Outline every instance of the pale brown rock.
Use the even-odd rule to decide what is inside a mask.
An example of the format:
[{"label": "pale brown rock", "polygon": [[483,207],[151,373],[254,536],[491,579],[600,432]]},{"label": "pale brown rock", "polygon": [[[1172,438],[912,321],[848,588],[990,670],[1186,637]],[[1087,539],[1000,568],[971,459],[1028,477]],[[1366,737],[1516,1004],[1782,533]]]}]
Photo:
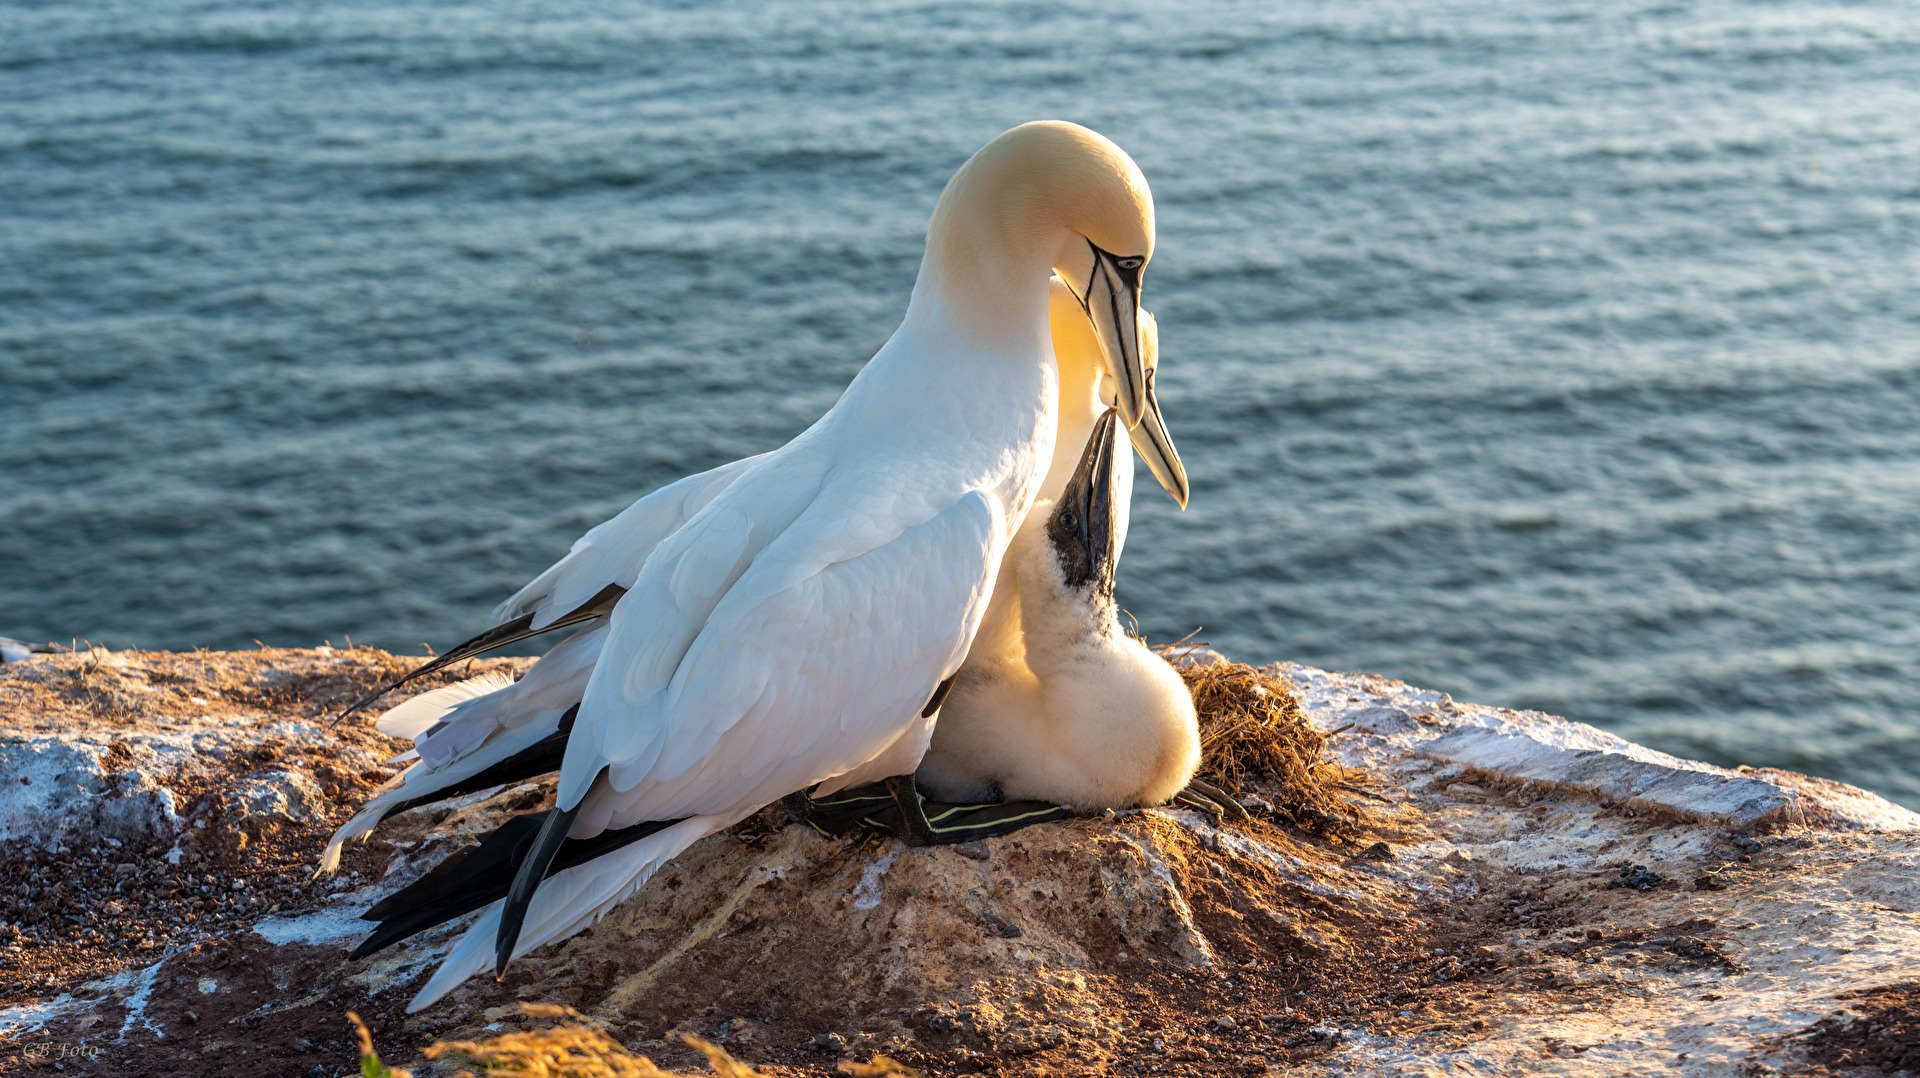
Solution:
[{"label": "pale brown rock", "polygon": [[[424,1043],[519,1027],[516,999],[575,1005],[667,1065],[693,1062],[669,1035],[694,1032],[778,1073],[829,1073],[840,1059],[882,1051],[933,1073],[1404,1073],[1760,1074],[1854,1059],[1847,1008],[1904,1006],[1898,985],[1920,977],[1920,831],[1897,830],[1912,814],[1850,787],[1773,772],[1725,772],[1659,755],[1550,717],[1477,708],[1381,678],[1284,667],[1344,760],[1370,775],[1356,830],[1333,841],[1266,815],[1224,829],[1191,811],[1148,811],[1033,828],[971,849],[910,850],[881,835],[827,841],[770,813],[695,846],[593,929],[516,963],[502,983],[479,977],[416,1018],[401,1011],[454,933],[442,930],[359,964],[341,958],[364,927],[356,913],[510,813],[545,804],[538,784],[493,792],[446,811],[409,812],[348,856],[351,874],[320,885],[287,873],[294,850],[307,861],[399,747],[357,723],[329,732],[320,717],[400,662],[366,651],[44,657],[0,667],[0,752],[93,760],[60,799],[27,806],[41,823],[9,833],[2,857],[93,903],[77,925],[54,917],[16,935],[0,910],[0,1071],[15,1065],[4,1044],[74,1044],[100,1053],[66,1057],[66,1074],[295,1074],[350,1061],[341,1011],[368,1017],[389,1061],[436,1073],[410,1054]],[[195,917],[147,952],[116,939],[85,945],[66,935],[126,917]],[[99,776],[139,772],[138,792],[172,791],[174,808],[121,827],[101,806],[122,795]],[[89,860],[96,893],[44,851],[48,837]],[[1742,797],[1646,797],[1660,783]],[[1594,775],[1653,781],[1621,800]],[[1786,799],[1756,820],[1737,815],[1751,796]],[[1894,1019],[1875,1019],[1855,1039],[1873,1041]],[[18,976],[34,969],[63,971],[54,983]],[[1478,741],[1516,755],[1469,754]],[[1392,856],[1357,856],[1380,842]]]}]

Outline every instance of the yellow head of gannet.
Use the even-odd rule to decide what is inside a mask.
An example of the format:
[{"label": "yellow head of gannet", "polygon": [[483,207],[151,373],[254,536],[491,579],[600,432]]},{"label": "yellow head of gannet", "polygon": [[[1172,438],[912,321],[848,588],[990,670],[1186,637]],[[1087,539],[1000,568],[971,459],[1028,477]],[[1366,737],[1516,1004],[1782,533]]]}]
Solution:
[{"label": "yellow head of gannet", "polygon": [[1086,314],[1099,347],[1104,372],[1113,380],[1117,408],[1129,431],[1140,424],[1148,406],[1148,383],[1139,340],[1140,280],[1154,249],[1154,205],[1145,178],[1131,158],[1109,139],[1077,124],[1038,120],[1010,130],[983,147],[955,175],[944,190],[930,222],[928,249],[920,286],[956,285],[984,313],[1018,309],[1016,295],[1049,269],[1059,274]]}]

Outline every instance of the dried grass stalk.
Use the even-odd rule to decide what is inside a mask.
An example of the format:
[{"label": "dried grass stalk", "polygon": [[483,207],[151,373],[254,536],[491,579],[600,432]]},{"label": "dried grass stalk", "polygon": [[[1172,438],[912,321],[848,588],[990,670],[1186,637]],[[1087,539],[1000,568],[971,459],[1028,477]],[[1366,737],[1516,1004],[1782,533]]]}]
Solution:
[{"label": "dried grass stalk", "polygon": [[[437,1042],[423,1050],[429,1060],[450,1054],[487,1075],[524,1075],[533,1078],[681,1078],[673,1072],[660,1069],[647,1057],[634,1054],[593,1021],[572,1008],[553,1005],[521,1003],[521,1010],[530,1017],[554,1017],[567,1019],[555,1028],[503,1034],[483,1041]],[[727,1078],[756,1078],[757,1073],[716,1046],[690,1038],[688,1042],[707,1053],[717,1073]],[[472,1070],[461,1070],[458,1078],[473,1078]]]},{"label": "dried grass stalk", "polygon": [[345,1015],[355,1030],[359,1049],[359,1064],[362,1078],[412,1078],[411,1073],[405,1069],[389,1068],[381,1061],[373,1046],[371,1032],[363,1020],[354,1011],[347,1011]]},{"label": "dried grass stalk", "polygon": [[[423,1051],[430,1060],[449,1053],[487,1075],[523,1075],[532,1078],[693,1078],[680,1073],[663,1070],[646,1057],[632,1053],[595,1022],[572,1008],[547,1004],[521,1003],[521,1009],[527,1016],[563,1019],[557,1028],[504,1034],[480,1042],[438,1042]],[[716,1045],[690,1035],[685,1042],[705,1054],[714,1074],[722,1078],[763,1078],[762,1074]],[[917,1077],[916,1072],[884,1056],[875,1056],[871,1064],[842,1063],[841,1071],[855,1076],[897,1074]],[[475,1078],[472,1070],[461,1070],[455,1078]]]}]

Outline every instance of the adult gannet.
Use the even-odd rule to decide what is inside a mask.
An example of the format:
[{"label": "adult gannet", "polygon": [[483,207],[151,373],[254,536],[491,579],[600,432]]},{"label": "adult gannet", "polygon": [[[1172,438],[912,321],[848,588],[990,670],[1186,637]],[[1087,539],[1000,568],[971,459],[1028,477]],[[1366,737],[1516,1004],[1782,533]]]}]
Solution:
[{"label": "adult gannet", "polygon": [[[380,902],[363,916],[380,924],[351,955],[362,958],[416,933],[485,906],[503,895],[541,820],[535,813],[510,818],[475,848],[447,860],[428,875]],[[1055,451],[1037,505],[1058,502],[1080,468],[1082,452],[1074,447],[1090,445],[1102,416],[1108,413],[1100,348],[1091,325],[1073,292],[1056,276],[1050,280],[1048,323],[1059,375],[1060,400]],[[416,734],[458,702],[494,726],[487,708],[533,698],[508,695],[509,683],[482,677],[415,698],[382,716],[380,728],[396,735]],[[1153,395],[1158,359],[1158,329],[1150,313],[1141,311],[1140,344],[1148,378],[1149,408],[1133,439],[1169,490],[1183,503],[1188,481]],[[996,626],[1014,625],[1012,647],[1017,650],[1022,593],[1012,552],[1002,563],[983,627],[953,683],[968,687],[991,679],[972,675],[977,663],[1025,662],[995,639]],[[937,837],[906,835],[936,841],[956,841],[999,833],[1065,814],[1051,805],[994,805],[935,808]],[[501,768],[459,785],[458,792],[526,778],[557,768],[566,732],[548,721],[544,751],[524,751]],[[1132,476],[1131,455],[1107,453],[1103,458],[1111,508],[1107,560],[1116,560],[1125,534]],[[658,831],[677,820],[605,832],[591,840],[565,842],[549,873],[584,863]],[[355,820],[371,821],[401,806],[440,800],[457,789],[426,791],[438,776],[423,761],[407,774],[415,783],[404,783],[374,799]],[[855,798],[834,798],[834,833],[854,826],[879,805],[898,806],[884,789],[870,788]],[[1029,513],[1010,550],[1046,544],[1049,513]],[[597,647],[598,636],[588,635],[554,650],[555,668],[561,671],[581,647]],[[573,702],[564,693],[567,677],[551,678],[562,689],[546,701],[544,715],[551,718]],[[444,752],[439,731],[419,736],[424,750],[437,758]],[[1135,722],[1136,705],[1116,688],[1122,722]],[[944,725],[956,702],[952,699],[938,711],[937,722]],[[1145,691],[1157,698],[1165,686],[1153,681]],[[571,557],[595,548],[584,539]],[[940,745],[941,726],[937,724],[933,743]],[[535,681],[538,663],[525,681]]]},{"label": "adult gannet", "polygon": [[[415,697],[381,715],[377,728],[391,736],[414,739],[417,748],[395,759],[419,761],[377,793],[332,838],[321,859],[322,871],[333,871],[345,841],[368,834],[381,821],[401,811],[463,794],[544,775],[558,769],[588,677],[598,659],[608,614],[653,548],[761,457],[755,456],[689,477],[653,492],[577,540],[568,554],[495,609],[496,626],[360,699],[355,708],[420,676],[519,639],[564,627],[582,626],[516,682],[489,674]],[[1077,295],[1056,274],[1049,279],[1048,318],[1061,391],[1053,453],[1039,499],[1057,501],[1108,403],[1101,347]],[[1141,425],[1129,433],[1134,445],[1164,488],[1184,507],[1190,490],[1184,467],[1167,432],[1157,401],[1158,332],[1152,314],[1140,311],[1140,338],[1149,401]],[[1133,469],[1130,455],[1114,457],[1115,561],[1126,537]],[[983,625],[1003,623],[1002,604],[1017,604],[1017,593],[1004,564]],[[846,784],[855,785],[869,776],[853,774]],[[1029,520],[1023,527],[1043,527],[1042,520]]]},{"label": "adult gannet", "polygon": [[[579,930],[637,888],[666,858],[794,789],[832,784],[859,768],[907,775],[918,764],[932,730],[930,701],[959,668],[986,608],[1000,560],[1035,498],[1053,442],[1058,377],[1047,340],[1047,270],[1062,274],[1090,317],[1123,420],[1137,428],[1147,407],[1147,385],[1137,340],[1140,275],[1153,250],[1153,209],[1145,181],[1132,161],[1107,139],[1076,125],[1044,121],[1015,128],[982,148],[950,181],[932,215],[927,252],[903,323],[827,414],[787,445],[756,460],[655,546],[605,622],[568,642],[603,633],[562,756],[557,801],[530,842],[511,890],[476,922],[411,1005],[418,1011],[473,973]],[[631,844],[547,877],[561,844],[666,819],[677,821]]]}]

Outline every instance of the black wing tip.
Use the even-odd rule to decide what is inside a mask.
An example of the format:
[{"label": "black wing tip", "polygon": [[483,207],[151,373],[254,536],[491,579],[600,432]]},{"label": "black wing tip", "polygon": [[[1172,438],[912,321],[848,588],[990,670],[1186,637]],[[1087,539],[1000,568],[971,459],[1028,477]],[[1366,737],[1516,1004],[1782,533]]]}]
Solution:
[{"label": "black wing tip", "polygon": [[953,687],[957,678],[957,671],[937,686],[921,713],[921,718],[929,718],[935,715],[943,704],[945,699]]},{"label": "black wing tip", "polygon": [[517,943],[530,904],[552,861],[564,842],[581,805],[569,809],[556,808],[549,810],[537,836],[533,840],[531,848],[520,865],[506,896],[496,940],[495,976],[503,975]]},{"label": "black wing tip", "polygon": [[416,912],[412,915],[383,922],[347,956],[348,961],[358,961],[383,951],[417,934],[453,919],[461,914],[442,915],[432,912]]},{"label": "black wing tip", "polygon": [[329,724],[329,729],[391,692],[418,678],[445,668],[453,664],[528,638],[575,625],[606,615],[628,590],[617,583],[610,583],[579,607],[539,629],[533,628],[534,612],[528,612],[493,627],[461,643],[443,655],[435,657],[396,680],[358,699]]},{"label": "black wing tip", "polygon": [[333,719],[328,726],[328,731],[336,728],[340,723],[367,707],[387,693],[398,687],[398,682],[364,696],[357,700]]},{"label": "black wing tip", "polygon": [[503,918],[500,928],[500,933],[496,939],[496,959],[493,969],[495,978],[503,976],[510,962],[513,949],[517,943],[524,916],[524,909],[519,916],[510,924]]},{"label": "black wing tip", "polygon": [[[406,939],[477,910],[506,896],[532,837],[542,812],[511,817],[478,845],[452,855],[420,879],[384,899],[362,914],[362,919],[380,923],[349,956],[353,961],[371,955]],[[658,832],[682,820],[641,823],[584,840],[566,839],[544,873],[546,877],[609,853]]]}]

